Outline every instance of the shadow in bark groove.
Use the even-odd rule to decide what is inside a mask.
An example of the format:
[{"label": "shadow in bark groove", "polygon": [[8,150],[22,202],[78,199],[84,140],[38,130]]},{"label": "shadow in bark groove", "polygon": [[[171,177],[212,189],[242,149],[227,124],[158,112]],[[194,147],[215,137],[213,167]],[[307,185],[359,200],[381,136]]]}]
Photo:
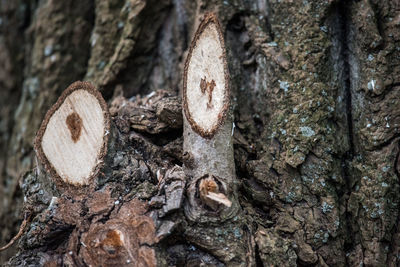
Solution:
[{"label": "shadow in bark groove", "polygon": [[[348,39],[349,23],[347,5],[348,4],[345,0],[341,0],[334,8],[334,13],[339,24],[336,33],[338,35],[332,38],[337,38],[340,46],[340,59],[342,62],[344,69],[342,70],[344,75],[342,78],[343,80],[344,90],[345,106],[347,129],[348,133],[347,135],[349,147],[341,160],[343,175],[345,179],[346,187],[343,200],[345,200],[345,208],[346,210],[345,215],[347,231],[347,239],[345,240],[344,249],[346,253],[354,249],[355,243],[355,238],[354,233],[356,230],[352,228],[351,215],[347,210],[347,202],[351,192],[352,192],[353,188],[351,181],[351,176],[349,168],[349,165],[353,159],[354,155],[353,128],[352,103],[351,86],[351,79],[349,57],[349,50],[348,43],[350,40]],[[346,256],[346,263],[348,264]]]}]

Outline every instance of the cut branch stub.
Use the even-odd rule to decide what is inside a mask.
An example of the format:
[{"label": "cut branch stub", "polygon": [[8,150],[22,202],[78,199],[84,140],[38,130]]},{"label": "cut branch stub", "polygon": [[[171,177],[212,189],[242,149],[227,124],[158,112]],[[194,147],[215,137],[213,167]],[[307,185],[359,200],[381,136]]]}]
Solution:
[{"label": "cut branch stub", "polygon": [[226,60],[224,41],[220,25],[215,15],[211,13],[206,15],[199,27],[192,42],[187,59],[185,63],[183,93],[183,102],[185,115],[194,131],[205,138],[212,138],[223,122],[229,107],[229,78]]},{"label": "cut branch stub", "polygon": [[216,211],[220,205],[223,205],[227,207],[231,207],[232,203],[225,195],[220,188],[216,181],[216,177],[214,177],[211,175],[206,175],[205,177],[201,179],[198,187],[200,198],[205,205],[206,205],[213,210]]},{"label": "cut branch stub", "polygon": [[87,185],[92,177],[96,175],[100,169],[103,157],[106,153],[108,137],[110,129],[110,120],[107,105],[99,92],[89,82],[75,82],[66,89],[52,108],[48,111],[35,139],[35,149],[38,157],[45,167],[56,181],[56,183],[65,183],[75,185]]},{"label": "cut branch stub", "polygon": [[183,133],[184,141],[183,148],[185,157],[184,172],[188,179],[186,190],[187,200],[184,208],[186,217],[192,221],[201,222],[222,222],[234,217],[239,209],[237,198],[235,166],[233,153],[232,130],[232,115],[229,105],[230,94],[229,87],[228,71],[225,54],[225,50],[221,28],[217,19],[216,15],[208,13],[200,24],[192,43],[186,62],[184,76],[183,104],[184,108],[184,129]]}]

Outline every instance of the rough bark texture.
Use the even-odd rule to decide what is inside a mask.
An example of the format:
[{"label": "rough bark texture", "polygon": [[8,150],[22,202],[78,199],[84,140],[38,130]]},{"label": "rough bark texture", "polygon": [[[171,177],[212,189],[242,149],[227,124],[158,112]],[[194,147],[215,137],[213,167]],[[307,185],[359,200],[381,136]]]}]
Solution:
[{"label": "rough bark texture", "polygon": [[[0,6],[0,244],[5,245],[17,231],[25,213],[30,212],[32,218],[19,244],[0,254],[0,262],[22,266],[91,264],[96,254],[106,258],[115,251],[127,265],[131,257],[150,266],[156,260],[159,265],[196,266],[202,264],[218,266],[248,265],[253,266],[398,266],[400,262],[399,188],[400,60],[400,3],[396,1],[364,0],[313,0],[226,0],[220,1],[158,0],[108,0],[54,1],[2,0]],[[224,226],[187,220],[183,211],[187,181],[182,171],[182,163],[188,160],[182,152],[182,115],[180,95],[184,62],[190,42],[203,14],[211,10],[218,14],[225,38],[234,112],[234,151],[240,208],[237,215]],[[103,170],[97,178],[96,192],[85,197],[66,198],[37,165],[32,148],[34,136],[47,110],[70,83],[83,79],[93,82],[108,100],[114,128]],[[119,242],[124,234],[138,236],[133,246]],[[86,240],[97,240],[103,251],[92,251]],[[139,236],[143,229],[148,235]]]}]

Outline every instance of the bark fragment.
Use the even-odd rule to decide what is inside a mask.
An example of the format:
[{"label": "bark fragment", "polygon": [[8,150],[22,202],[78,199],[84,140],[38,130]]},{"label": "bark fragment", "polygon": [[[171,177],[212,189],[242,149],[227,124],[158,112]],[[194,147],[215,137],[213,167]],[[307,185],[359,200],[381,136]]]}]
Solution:
[{"label": "bark fragment", "polygon": [[288,240],[281,237],[277,234],[272,231],[261,228],[256,234],[255,240],[258,246],[259,255],[263,263],[268,266],[297,266],[297,256],[293,248],[293,244]]},{"label": "bark fragment", "polygon": [[114,99],[111,105],[110,110],[111,115],[113,116],[126,118],[129,122],[129,126],[136,131],[152,134],[157,134],[169,132],[176,130],[180,130],[182,127],[182,110],[179,98],[164,90],[158,90],[144,97],[137,96],[136,102],[127,101],[127,99],[121,96]]}]

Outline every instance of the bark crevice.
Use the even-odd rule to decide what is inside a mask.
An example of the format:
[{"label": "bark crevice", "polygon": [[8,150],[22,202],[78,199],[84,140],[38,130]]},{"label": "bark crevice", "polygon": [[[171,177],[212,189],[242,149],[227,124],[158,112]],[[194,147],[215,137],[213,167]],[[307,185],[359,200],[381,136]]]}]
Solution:
[{"label": "bark crevice", "polygon": [[[328,23],[331,29],[332,35],[332,41],[334,48],[333,53],[338,53],[335,57],[337,69],[336,69],[339,80],[339,90],[338,94],[344,98],[343,104],[339,110],[339,112],[343,112],[344,117],[338,118],[338,127],[341,123],[343,126],[344,136],[347,140],[347,146],[340,158],[341,170],[344,181],[344,185],[343,190],[339,190],[339,197],[343,199],[339,200],[345,202],[344,209],[345,231],[347,235],[344,245],[344,249],[345,253],[348,253],[354,249],[355,239],[354,233],[357,231],[352,226],[351,215],[348,209],[348,204],[349,198],[354,186],[351,175],[351,163],[354,157],[355,152],[354,147],[353,121],[352,106],[351,77],[351,66],[349,58],[350,49],[348,44],[349,40],[349,24],[348,9],[346,1],[342,0],[333,6],[332,17],[328,19]],[[346,256],[346,264],[349,265],[348,260]]]}]

